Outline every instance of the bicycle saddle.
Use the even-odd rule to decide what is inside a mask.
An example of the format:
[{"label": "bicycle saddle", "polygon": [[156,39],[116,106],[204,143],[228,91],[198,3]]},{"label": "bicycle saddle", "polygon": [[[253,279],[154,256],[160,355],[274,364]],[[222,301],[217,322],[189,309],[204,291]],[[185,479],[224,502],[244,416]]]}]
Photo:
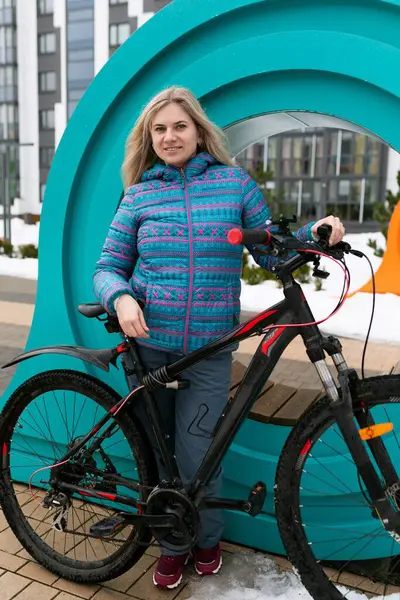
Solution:
[{"label": "bicycle saddle", "polygon": [[107,313],[106,312],[106,311],[101,304],[97,303],[84,303],[86,304],[81,304],[77,307],[79,312],[86,317],[91,318],[99,317],[100,316]]}]

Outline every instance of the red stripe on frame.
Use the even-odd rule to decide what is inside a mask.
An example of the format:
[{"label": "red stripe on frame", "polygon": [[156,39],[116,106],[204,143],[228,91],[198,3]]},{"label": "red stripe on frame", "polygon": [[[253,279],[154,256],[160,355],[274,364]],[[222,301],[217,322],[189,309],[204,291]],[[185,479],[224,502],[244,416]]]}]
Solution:
[{"label": "red stripe on frame", "polygon": [[276,310],[269,310],[271,311],[264,312],[260,314],[246,324],[236,333],[234,337],[238,337],[237,336],[247,332],[252,329],[255,325],[267,317],[277,312]]},{"label": "red stripe on frame", "polygon": [[285,327],[278,327],[274,334],[267,340],[262,343],[261,350],[266,356],[268,353],[268,351],[271,346],[278,338],[282,333],[284,331]]},{"label": "red stripe on frame", "polygon": [[115,501],[116,497],[114,494],[96,491],[95,493],[92,493],[84,491],[76,491],[81,495],[88,496],[96,498],[97,497],[102,497],[110,500]]},{"label": "red stripe on frame", "polygon": [[96,492],[96,495],[100,495],[100,496],[110,500],[115,501],[116,497],[116,495],[108,493],[102,492]]}]

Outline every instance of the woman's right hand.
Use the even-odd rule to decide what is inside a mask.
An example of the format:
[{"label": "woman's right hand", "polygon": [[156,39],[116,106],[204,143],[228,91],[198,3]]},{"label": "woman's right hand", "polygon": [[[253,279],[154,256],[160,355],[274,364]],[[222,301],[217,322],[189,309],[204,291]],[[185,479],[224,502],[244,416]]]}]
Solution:
[{"label": "woman's right hand", "polygon": [[137,337],[148,338],[150,337],[148,333],[149,329],[146,324],[142,311],[137,301],[133,297],[128,294],[124,294],[117,298],[114,304],[120,326],[126,335],[130,337]]}]

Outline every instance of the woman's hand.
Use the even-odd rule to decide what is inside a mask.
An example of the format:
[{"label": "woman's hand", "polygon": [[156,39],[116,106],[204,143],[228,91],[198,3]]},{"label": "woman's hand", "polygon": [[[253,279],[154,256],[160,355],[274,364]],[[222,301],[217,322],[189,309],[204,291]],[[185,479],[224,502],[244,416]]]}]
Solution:
[{"label": "woman's hand", "polygon": [[150,337],[148,333],[149,329],[146,324],[141,308],[135,299],[127,293],[117,298],[114,304],[120,326],[126,335],[130,337],[135,337],[148,338]]},{"label": "woman's hand", "polygon": [[342,222],[338,218],[331,215],[316,222],[313,226],[311,230],[314,236],[318,237],[317,230],[321,225],[326,224],[332,226],[332,231],[329,240],[329,245],[335,245],[341,241],[345,233],[345,229]]}]

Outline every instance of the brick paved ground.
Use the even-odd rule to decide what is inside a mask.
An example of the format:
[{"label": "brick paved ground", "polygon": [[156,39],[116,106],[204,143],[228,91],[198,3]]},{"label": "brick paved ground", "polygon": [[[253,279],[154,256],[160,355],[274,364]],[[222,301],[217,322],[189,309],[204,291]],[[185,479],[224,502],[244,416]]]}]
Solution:
[{"label": "brick paved ground", "polygon": [[[77,600],[81,598],[96,600],[161,600],[168,599],[187,600],[200,583],[191,566],[187,567],[188,584],[177,591],[162,592],[155,589],[151,582],[152,568],[157,559],[158,553],[157,548],[150,548],[136,566],[123,576],[101,586],[95,585],[87,586],[72,584],[51,574],[36,564],[20,545],[8,527],[4,517],[0,516],[0,600]],[[35,282],[10,278],[0,277],[0,363],[1,365],[23,349],[29,332],[29,328],[33,313],[33,306],[36,290]],[[314,368],[306,359],[301,340],[294,340],[283,356],[272,376],[275,381],[308,388],[320,387]],[[367,373],[378,373],[388,371],[400,358],[400,348],[377,344],[370,344],[366,360]],[[343,339],[344,352],[350,366],[359,367],[362,350],[362,342]],[[239,358],[245,363],[249,361],[257,340],[246,340],[241,345]],[[12,374],[12,370],[0,371],[0,395],[5,389]],[[224,556],[226,564],[232,559],[233,553],[241,548],[228,544],[224,544]],[[284,568],[286,564],[284,559],[278,557],[274,559]]]},{"label": "brick paved ground", "polygon": [[[187,600],[201,584],[191,564],[187,566],[185,572],[186,583],[177,590],[166,591],[156,589],[152,583],[152,570],[160,551],[155,547],[149,548],[137,564],[125,574],[114,580],[109,581],[102,585],[85,585],[73,583],[56,576],[41,567],[28,555],[15,538],[3,518],[0,524],[0,600],[67,600],[89,599],[94,600]],[[223,543],[223,559],[226,567],[233,558],[233,553],[245,549],[228,543]],[[285,561],[276,556],[277,563],[285,567]],[[245,552],[253,552],[248,548]]]}]

